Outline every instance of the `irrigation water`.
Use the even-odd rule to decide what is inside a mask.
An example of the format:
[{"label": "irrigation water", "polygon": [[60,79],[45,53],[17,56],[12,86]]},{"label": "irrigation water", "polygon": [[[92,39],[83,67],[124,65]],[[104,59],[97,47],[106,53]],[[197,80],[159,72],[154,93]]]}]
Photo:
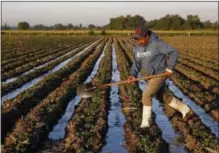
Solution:
[{"label": "irrigation water", "polygon": [[[176,133],[167,117],[163,111],[162,107],[161,106],[159,101],[155,98],[153,98],[152,101],[152,110],[156,115],[156,120],[155,120],[162,132],[162,136],[164,140],[168,143],[169,143],[169,152],[172,153],[185,153],[186,151],[184,149],[185,144],[178,141],[178,140],[180,136]],[[142,81],[139,81],[139,86],[142,91],[144,91],[144,90],[147,86],[146,82],[144,80],[140,80]]]},{"label": "irrigation water", "polygon": [[[55,125],[53,129],[49,134],[49,139],[54,140],[59,140],[64,138],[65,136],[65,130],[69,120],[70,120],[74,111],[75,106],[78,105],[81,99],[81,97],[77,95],[73,99],[69,101],[67,108],[64,114],[60,120],[58,121],[57,125]],[[95,65],[90,75],[89,75],[84,83],[89,83],[93,79],[97,72],[99,68],[99,65],[104,55],[104,54],[106,47],[107,46],[105,46],[100,56],[95,64]]]},{"label": "irrigation water", "polygon": [[[116,86],[111,87],[110,96],[110,108],[108,116],[108,131],[106,137],[106,143],[103,147],[101,151],[103,153],[116,153],[114,152],[122,153],[126,153],[128,152],[125,148],[120,145],[124,143],[124,130],[123,125],[125,122],[125,118],[121,110],[121,101],[118,92],[119,92],[118,85]],[[112,43],[112,62],[113,66],[112,75],[112,81],[110,82],[116,82],[120,81],[120,73],[118,69],[116,58],[115,49]]]}]

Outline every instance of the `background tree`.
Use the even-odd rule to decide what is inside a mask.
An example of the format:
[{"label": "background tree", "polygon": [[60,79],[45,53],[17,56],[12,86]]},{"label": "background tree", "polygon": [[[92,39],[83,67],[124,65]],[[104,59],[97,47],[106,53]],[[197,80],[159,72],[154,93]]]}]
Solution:
[{"label": "background tree", "polygon": [[55,30],[65,30],[66,28],[63,24],[59,23],[57,24],[55,24],[54,27]]},{"label": "background tree", "polygon": [[30,25],[29,27],[29,23],[25,22],[19,22],[17,28],[17,29],[21,30],[25,30],[29,29]]},{"label": "background tree", "polygon": [[90,29],[95,29],[97,27],[95,25],[91,24],[89,24],[88,27]]},{"label": "background tree", "polygon": [[171,23],[170,30],[177,30],[182,29],[182,25],[184,24],[185,20],[181,17],[178,15],[173,15],[169,18],[171,18]]},{"label": "background tree", "polygon": [[8,26],[6,22],[4,25],[2,25],[1,29],[4,30],[9,30],[10,29],[9,24]]},{"label": "background tree", "polygon": [[215,30],[219,30],[218,27],[218,21],[212,23],[212,28]]},{"label": "background tree", "polygon": [[192,29],[196,29],[200,28],[200,22],[201,24],[200,19],[198,15],[188,15],[187,17],[187,21],[191,28]]},{"label": "background tree", "polygon": [[34,24],[33,29],[38,30],[49,30],[50,28],[42,24],[38,24],[36,25],[35,26]]},{"label": "background tree", "polygon": [[70,23],[67,25],[67,29],[69,30],[73,29],[74,26]]},{"label": "background tree", "polygon": [[123,30],[132,29],[138,26],[144,26],[146,23],[145,19],[141,16],[140,15],[136,15],[132,17],[131,15],[127,15],[126,17],[122,16],[121,16],[114,18],[110,18],[110,23],[107,25],[105,26],[109,29],[116,30]]}]

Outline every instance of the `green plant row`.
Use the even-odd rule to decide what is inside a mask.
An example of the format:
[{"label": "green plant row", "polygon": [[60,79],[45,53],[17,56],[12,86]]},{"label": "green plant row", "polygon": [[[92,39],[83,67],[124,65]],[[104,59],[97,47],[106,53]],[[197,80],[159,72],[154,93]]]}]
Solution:
[{"label": "green plant row", "polygon": [[[76,95],[76,87],[84,81],[86,80],[86,78],[91,72],[96,61],[100,55],[104,47],[105,42],[102,42],[92,54],[89,54],[89,58],[88,56],[81,65],[79,69],[75,72],[71,71],[71,75],[64,81],[62,81],[61,86],[57,88],[53,91],[45,98],[31,111],[23,118],[19,119],[15,126],[15,127],[10,135],[6,137],[6,141],[2,148],[3,153],[9,152],[7,153],[16,152],[36,152],[41,145],[43,141],[47,138],[49,132],[62,114],[63,114],[67,106],[67,104],[70,100],[72,98]],[[64,71],[69,71],[70,66]]]},{"label": "green plant row", "polygon": [[217,71],[218,69],[217,63],[216,65],[215,63],[211,61],[207,61],[200,58],[189,56],[181,52],[180,51],[179,58],[182,58],[189,61],[189,62],[193,62],[196,66],[197,65],[203,66],[203,69],[205,69],[213,71]]},{"label": "green plant row", "polygon": [[86,37],[81,37],[83,36],[77,37],[73,36],[75,37],[69,36],[70,37],[56,36],[9,36],[2,36],[2,61],[3,65],[5,62],[8,63],[12,62],[17,58],[28,57],[33,55],[30,54],[37,54],[43,50],[48,50],[52,49],[61,48],[67,47],[72,45],[72,42],[78,42],[91,39],[92,38]]},{"label": "green plant row", "polygon": [[[10,58],[9,56],[9,59],[2,61],[2,67],[6,68],[9,66],[7,65],[12,65],[16,63],[16,62],[21,60],[25,60],[25,58],[32,57],[34,57],[40,55],[45,52],[49,50],[44,49],[42,50],[33,50],[35,49],[31,50],[27,53],[23,55],[23,54],[20,56],[14,58]],[[61,49],[61,47],[57,48],[54,49]]]},{"label": "green plant row", "polygon": [[15,89],[22,86],[22,85],[43,74],[54,68],[55,66],[64,61],[80,52],[81,50],[91,44],[93,42],[90,42],[78,48],[72,53],[68,55],[54,61],[50,63],[49,64],[42,67],[33,71],[28,74],[20,76],[18,79],[12,82],[5,84],[2,85],[2,89],[1,93],[2,95],[6,93],[10,92]]},{"label": "green plant row", "polygon": [[199,83],[194,83],[196,82],[187,79],[186,76],[182,75],[181,73],[175,72],[171,78],[178,87],[185,93],[190,97],[208,113],[217,121],[219,121],[219,112],[218,107],[219,105],[217,101],[217,95],[209,95],[209,92],[208,92],[204,90],[199,87]]},{"label": "green plant row", "polygon": [[[100,152],[100,150],[103,145],[107,130],[107,119],[109,100],[109,94],[110,90],[109,89],[97,90],[92,94],[92,98],[88,99],[84,99],[80,102],[75,110],[72,119],[69,123],[67,127],[68,132],[66,137],[64,141],[65,151],[68,152],[72,152],[83,153],[89,150],[93,152]],[[93,80],[97,84],[103,84],[111,82],[112,66],[112,50],[111,41],[108,41],[104,55],[104,56],[99,66],[99,70]]]},{"label": "green plant row", "polygon": [[9,68],[2,68],[8,71],[2,74],[2,81],[3,81],[11,77],[14,77],[19,75],[29,70],[30,70],[35,67],[46,63],[51,60],[52,60],[69,52],[81,45],[84,42],[81,42],[65,49],[60,49],[52,50],[46,53],[45,57],[43,53],[42,57],[34,57],[34,59],[30,60],[29,63],[25,64],[25,60],[23,60],[24,62],[17,61],[15,64],[18,63],[24,63],[20,66],[16,67],[18,65],[11,64],[13,65],[7,65],[11,67]]},{"label": "green plant row", "polygon": [[[201,49],[197,47],[196,49],[189,49],[185,51],[180,51],[183,53],[189,56],[196,57],[196,58],[200,58],[206,61],[211,61],[211,63],[218,64],[218,59],[217,55],[211,53],[212,51],[211,52],[210,48],[205,50],[205,52],[200,52],[199,50]],[[210,55],[209,53],[210,52]]]},{"label": "green plant row", "polygon": [[209,77],[208,77],[197,71],[197,70],[190,67],[186,66],[185,65],[181,63],[177,63],[176,67],[174,69],[186,76],[187,78],[195,82],[197,82],[207,90],[212,93],[215,94],[219,94],[218,87],[218,81]]},{"label": "green plant row", "polygon": [[2,106],[1,114],[2,124],[2,137],[4,137],[8,131],[10,131],[14,124],[17,119],[21,116],[26,114],[33,107],[49,94],[52,91],[56,88],[61,85],[62,81],[66,79],[71,73],[75,71],[79,68],[81,63],[93,52],[96,47],[102,40],[102,39],[96,43],[80,56],[77,57],[71,61],[65,66],[59,70],[47,76],[38,83],[32,87],[23,92],[14,98],[6,101],[4,103]]},{"label": "green plant row", "polygon": [[29,53],[25,53],[27,54],[23,56],[20,56],[16,58],[12,59],[14,60],[14,62],[10,62],[7,64],[2,65],[3,70],[7,70],[8,71],[12,69],[15,69],[17,67],[24,66],[22,65],[28,64],[36,60],[43,60],[40,58],[44,58],[48,56],[49,57],[53,55],[54,53],[54,55],[58,54],[62,55],[62,51],[64,51],[64,54],[66,50],[69,49],[75,45],[77,45],[81,43],[83,43],[83,41],[78,41],[80,42],[73,42],[72,45],[71,45],[64,47],[52,48],[45,50],[46,49],[42,50],[41,50],[38,52],[34,52],[34,54]]}]

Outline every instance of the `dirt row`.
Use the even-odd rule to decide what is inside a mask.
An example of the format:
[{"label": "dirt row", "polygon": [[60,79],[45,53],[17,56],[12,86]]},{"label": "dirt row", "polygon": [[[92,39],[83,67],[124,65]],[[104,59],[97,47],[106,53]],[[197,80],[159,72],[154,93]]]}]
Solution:
[{"label": "dirt row", "polygon": [[80,42],[89,40],[93,39],[97,39],[93,37],[76,37],[68,36],[70,37],[54,36],[11,36],[3,35],[2,40],[2,65],[3,65],[27,58],[39,55],[43,52],[45,52],[56,49],[57,48],[63,48],[68,47],[72,45],[72,42]]},{"label": "dirt row", "polygon": [[[68,132],[64,141],[65,151],[68,152],[85,152],[89,151],[95,152],[99,152],[104,144],[108,125],[107,124],[108,118],[107,120],[108,115],[109,105],[110,105],[109,96],[110,88],[103,90],[97,90],[92,94],[92,98],[84,99],[80,102],[73,115],[72,119],[69,123],[67,127]],[[109,41],[106,47],[105,54],[99,66],[99,69],[93,81],[94,84],[103,84],[111,82],[112,66],[112,54],[111,41]]]},{"label": "dirt row", "polygon": [[[18,76],[27,71],[32,69],[33,68],[37,66],[39,66],[48,62],[49,61],[53,60],[67,53],[80,46],[80,45],[85,42],[78,42],[80,43],[75,43],[72,45],[68,47],[57,49],[50,50],[49,52],[46,52],[40,55],[38,56],[40,57],[32,57],[28,59],[25,58],[24,60],[17,60],[13,65],[13,63],[8,65],[8,66],[2,68],[2,81],[4,81],[12,77],[14,77]],[[87,41],[86,41],[87,43],[89,42]]]},{"label": "dirt row", "polygon": [[96,49],[93,54],[89,54],[89,56],[81,65],[79,69],[75,72],[71,70],[72,74],[70,76],[63,80],[61,85],[53,91],[46,97],[24,117],[17,121],[15,127],[11,133],[5,138],[5,142],[2,148],[2,152],[35,152],[42,144],[43,140],[47,139],[48,133],[64,112],[68,102],[71,99],[76,95],[75,90],[78,84],[80,84],[84,81],[91,71],[96,61],[100,55],[103,49],[105,43],[102,42]]},{"label": "dirt row", "polygon": [[186,65],[182,64],[180,62],[176,64],[175,70],[176,70],[182,73],[183,74],[190,80],[197,82],[207,90],[210,92],[214,94],[219,94],[218,87],[218,81],[207,76],[202,73],[201,73],[195,69],[192,68]]},{"label": "dirt row", "polygon": [[31,72],[25,75],[18,76],[18,78],[16,80],[2,85],[2,90],[1,94],[3,95],[9,92],[10,92],[15,89],[21,87],[21,86],[37,77],[46,73],[55,67],[60,63],[70,58],[78,53],[86,47],[91,44],[91,42],[87,44],[86,44],[75,49],[74,52],[71,53],[66,56],[62,57],[58,59],[54,59],[56,60],[51,62],[52,63],[46,64],[46,65],[34,70]]},{"label": "dirt row", "polygon": [[56,88],[61,85],[62,81],[66,79],[73,72],[71,71],[75,71],[80,67],[80,63],[84,61],[95,49],[98,44],[98,41],[97,43],[88,49],[85,53],[71,61],[64,67],[57,71],[57,72],[53,73],[46,77],[34,86],[18,95],[18,96],[12,99],[5,101],[3,105],[2,106],[1,116],[2,116],[2,127],[2,140],[8,131],[10,131],[13,126],[14,125],[16,120],[21,116],[26,114],[33,107],[37,104],[51,92]]}]

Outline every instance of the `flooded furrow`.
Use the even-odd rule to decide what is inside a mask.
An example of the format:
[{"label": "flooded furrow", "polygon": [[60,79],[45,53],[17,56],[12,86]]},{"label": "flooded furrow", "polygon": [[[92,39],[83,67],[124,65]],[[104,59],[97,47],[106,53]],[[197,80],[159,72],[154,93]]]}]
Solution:
[{"label": "flooded furrow", "polygon": [[[112,88],[111,86],[110,97],[110,106],[108,118],[108,131],[106,137],[106,145],[103,147],[101,152],[104,153],[113,153],[117,152],[122,153],[126,153],[128,152],[125,148],[120,145],[124,143],[125,143],[124,136],[125,133],[124,130],[123,126],[125,122],[125,118],[121,111],[121,101],[119,95],[119,90],[118,86],[113,86]],[[115,49],[112,43],[112,64],[113,68],[112,75],[112,81],[110,82],[116,82],[120,81],[120,73],[118,69],[117,64],[115,50]]]},{"label": "flooded furrow", "polygon": [[[65,130],[69,120],[70,120],[74,111],[75,106],[77,106],[81,99],[82,98],[78,95],[71,100],[70,100],[66,109],[66,111],[62,117],[58,122],[58,124],[54,126],[53,130],[49,133],[49,139],[52,140],[59,140],[64,138],[65,136]],[[93,70],[90,75],[89,75],[84,83],[89,83],[93,79],[97,72],[99,68],[99,65],[104,55],[104,54],[106,47],[107,46],[105,46],[102,52],[102,53],[98,59],[95,65]]]},{"label": "flooded furrow", "polygon": [[174,92],[175,95],[183,100],[183,102],[184,102],[194,111],[196,115],[200,117],[200,118],[203,123],[204,124],[212,130],[210,131],[216,135],[217,138],[219,135],[218,131],[219,131],[218,123],[214,120],[213,120],[211,116],[205,112],[205,110],[198,105],[188,97],[183,94],[178,87],[177,88],[171,80],[167,80],[166,82],[168,85],[169,89],[173,92]]},{"label": "flooded furrow", "polygon": [[2,96],[2,103],[3,103],[8,99],[14,98],[15,97],[21,93],[22,92],[35,85],[36,84],[45,77],[50,74],[57,71],[63,67],[69,62],[75,58],[79,56],[85,52],[86,52],[88,48],[92,46],[93,44],[89,46],[84,49],[80,52],[74,56],[62,62],[52,69],[42,75],[41,75],[38,77],[25,84],[19,88],[18,88],[13,91],[6,94]]},{"label": "flooded furrow", "polygon": [[[156,115],[156,122],[161,130],[162,130],[162,136],[164,139],[169,145],[169,152],[172,153],[186,153],[185,149],[184,151],[185,144],[178,141],[178,140],[180,137],[181,136],[177,134],[172,127],[171,122],[169,121],[162,108],[159,101],[155,98],[153,98],[152,101],[152,110]],[[143,91],[147,86],[146,82],[142,80],[140,81],[139,82],[139,88]]]}]

